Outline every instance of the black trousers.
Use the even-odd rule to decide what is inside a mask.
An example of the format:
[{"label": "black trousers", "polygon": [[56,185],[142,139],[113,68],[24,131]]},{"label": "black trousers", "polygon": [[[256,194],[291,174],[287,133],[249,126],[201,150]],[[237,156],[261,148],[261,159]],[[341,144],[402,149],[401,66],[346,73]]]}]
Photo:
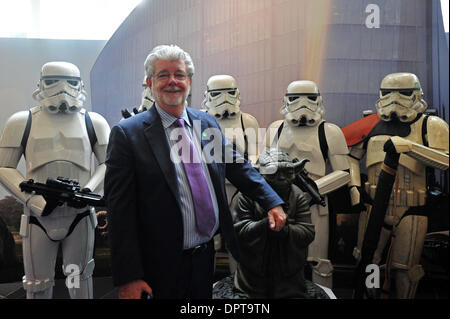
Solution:
[{"label": "black trousers", "polygon": [[184,251],[179,273],[177,278],[176,299],[212,299],[212,289],[214,274],[215,253],[213,239],[200,247],[187,250]]}]

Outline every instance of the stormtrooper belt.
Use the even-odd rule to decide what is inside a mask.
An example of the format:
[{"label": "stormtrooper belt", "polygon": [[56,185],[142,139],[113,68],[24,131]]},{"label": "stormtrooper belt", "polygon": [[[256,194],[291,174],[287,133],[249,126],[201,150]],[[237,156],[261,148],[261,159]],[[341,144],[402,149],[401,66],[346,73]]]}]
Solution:
[{"label": "stormtrooper belt", "polygon": [[49,236],[46,230],[43,226],[35,216],[30,216],[29,218],[29,222],[30,224],[34,224],[42,229],[49,239],[54,242],[58,242],[65,239],[66,238],[72,233],[78,223],[85,217],[90,215],[90,210],[86,211],[76,215],[75,219],[74,219],[69,228],[69,230],[67,234],[63,239],[59,240],[55,240],[49,237]]}]

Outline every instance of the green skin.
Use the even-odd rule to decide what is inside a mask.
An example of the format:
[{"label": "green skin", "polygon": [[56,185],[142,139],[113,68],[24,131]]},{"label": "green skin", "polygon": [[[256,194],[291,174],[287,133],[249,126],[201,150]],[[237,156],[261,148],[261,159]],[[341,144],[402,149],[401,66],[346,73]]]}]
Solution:
[{"label": "green skin", "polygon": [[278,166],[276,173],[272,174],[262,174],[262,175],[268,183],[277,193],[282,199],[286,201],[289,197],[291,189],[291,185],[293,184],[295,178],[294,169],[292,166],[288,166],[282,167]]}]

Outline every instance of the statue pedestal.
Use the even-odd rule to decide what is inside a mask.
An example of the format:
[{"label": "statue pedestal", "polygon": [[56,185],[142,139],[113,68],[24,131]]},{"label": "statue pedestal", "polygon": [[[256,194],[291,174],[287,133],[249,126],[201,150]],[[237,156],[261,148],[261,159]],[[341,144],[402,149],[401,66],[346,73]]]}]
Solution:
[{"label": "statue pedestal", "polygon": [[[213,286],[213,299],[248,299],[247,295],[237,291],[233,289],[234,287],[234,274],[232,274],[215,283]],[[333,293],[328,292],[320,286],[317,285],[310,281],[306,280],[306,285],[308,294],[310,297],[310,299],[334,299],[335,297]]]}]

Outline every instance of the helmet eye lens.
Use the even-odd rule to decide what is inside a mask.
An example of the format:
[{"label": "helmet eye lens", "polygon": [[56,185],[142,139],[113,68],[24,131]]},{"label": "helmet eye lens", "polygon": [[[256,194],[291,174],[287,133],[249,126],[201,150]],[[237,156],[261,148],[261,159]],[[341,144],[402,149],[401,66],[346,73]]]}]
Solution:
[{"label": "helmet eye lens", "polygon": [[408,96],[408,97],[412,95],[413,94],[413,90],[400,90],[399,92],[401,95]]},{"label": "helmet eye lens", "polygon": [[232,96],[235,96],[236,94],[236,90],[230,90],[232,91],[228,91],[228,94]]},{"label": "helmet eye lens", "polygon": [[69,80],[67,81],[70,85],[74,86],[77,86],[79,82],[76,80]]},{"label": "helmet eye lens", "polygon": [[289,96],[288,98],[289,102],[293,102],[297,100],[298,98],[299,100],[299,96]]},{"label": "helmet eye lens", "polygon": [[[394,90],[404,96],[411,97],[409,96],[413,95],[414,90],[410,90],[406,89],[407,90]],[[385,90],[381,90],[381,95],[384,96],[385,96],[393,92],[392,90],[387,90],[383,89]]]},{"label": "helmet eye lens", "polygon": [[214,91],[216,92],[212,91],[214,92],[210,92],[211,97],[216,97],[221,94],[219,93],[221,92]]},{"label": "helmet eye lens", "polygon": [[50,80],[46,80],[44,81],[46,85],[51,85],[58,82],[60,80],[52,79],[48,79]]},{"label": "helmet eye lens", "polygon": [[315,95],[312,95],[308,96],[308,99],[314,101],[318,100],[317,99],[317,96]]}]

